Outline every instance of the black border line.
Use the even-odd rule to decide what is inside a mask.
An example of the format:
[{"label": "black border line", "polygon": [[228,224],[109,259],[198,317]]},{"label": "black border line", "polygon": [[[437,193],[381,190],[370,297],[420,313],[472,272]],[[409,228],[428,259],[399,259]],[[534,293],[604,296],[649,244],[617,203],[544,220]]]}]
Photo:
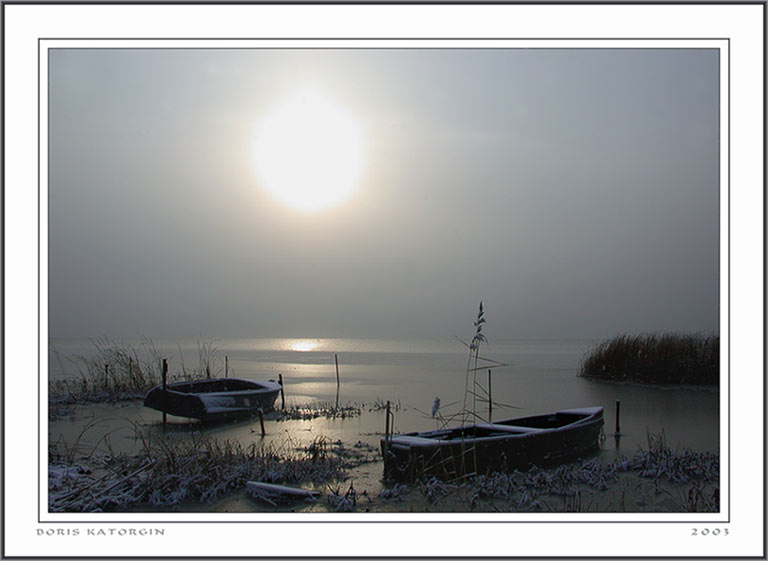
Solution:
[{"label": "black border line", "polygon": [[[768,228],[766,224],[766,212],[768,208],[768,201],[766,201],[766,177],[768,170],[765,153],[768,146],[768,135],[766,123],[766,118],[768,107],[768,99],[765,94],[768,86],[768,79],[766,69],[766,53],[768,53],[768,39],[765,34],[768,29],[768,9],[763,4],[763,49],[762,53],[763,87],[763,194],[763,306],[763,385],[764,389],[763,398],[763,487],[764,491],[763,502],[763,528],[765,528],[768,515],[768,507],[766,503],[765,492],[767,479],[766,474],[766,464],[768,457],[766,450],[766,436],[765,432],[768,425],[768,417],[765,406],[768,395],[768,389],[766,385],[766,358],[768,354],[765,342],[767,324],[766,319],[766,280],[766,250],[765,245],[768,238]],[[768,548],[768,531],[763,531],[763,549],[762,554],[765,559]],[[730,134],[730,112],[729,114],[729,136]],[[729,99],[730,97],[730,84],[729,86]],[[730,148],[729,150],[729,163],[730,161]]]},{"label": "black border line", "polygon": [[[5,262],[4,258],[5,254],[5,241],[6,230],[4,225],[2,231],[3,243],[0,251],[3,256],[3,262],[0,266],[0,271],[2,271],[2,279],[0,283],[5,288]],[[5,21],[5,4],[56,4],[51,2],[1,2],[0,9],[2,13],[2,20]],[[5,91],[4,84],[5,72],[5,38],[3,38],[3,54],[0,60],[0,67],[3,71],[0,80],[3,92]],[[768,16],[765,9],[763,11],[763,57],[765,55],[768,44],[765,33]],[[768,108],[765,93],[768,82],[766,78],[764,64],[763,68],[764,74],[763,87],[763,103],[764,117]],[[5,151],[0,156],[0,168],[2,171],[2,177],[5,178]],[[764,158],[763,169],[763,185],[765,194],[765,182],[768,171],[768,167]],[[765,274],[768,270],[764,260],[763,296],[765,297],[768,293],[766,289]],[[763,359],[763,372],[765,375],[765,367],[768,360],[768,352],[764,346]],[[2,190],[2,195],[0,203],[4,213],[5,207],[5,189],[3,185]],[[747,4],[748,5],[763,4],[763,2],[733,2],[730,4],[739,5]],[[121,4],[156,4],[159,2],[115,2]],[[764,127],[763,138],[763,148],[765,148],[768,137],[765,126],[765,122],[763,122]],[[0,543],[2,543],[2,551],[5,552],[5,541],[4,532],[0,532]],[[768,227],[766,227],[765,215],[764,213],[763,224],[764,242],[768,231]],[[670,2],[635,2],[635,4],[670,4]],[[5,463],[3,460],[0,464],[0,471],[3,475],[3,482],[5,473]],[[3,447],[5,451],[5,428],[3,428],[0,438],[2,439]],[[768,324],[764,313],[763,318],[763,333],[765,333]],[[4,375],[0,381],[0,387],[5,391],[5,379]],[[5,344],[5,340],[3,337],[0,347],[4,357]],[[0,137],[4,146],[5,136],[5,129],[3,125],[3,129]],[[722,4],[722,2],[703,1],[699,4]],[[5,291],[3,290],[0,299],[4,307],[5,297]],[[768,419],[768,415],[764,409],[763,417],[765,426]],[[768,388],[764,386],[764,405],[768,392]],[[3,315],[1,326],[2,326],[3,333],[5,329],[5,316]],[[3,513],[5,513],[5,503],[4,498],[0,498],[0,502],[2,502]],[[764,467],[766,459],[768,459],[768,454],[764,447]],[[763,513],[765,517],[768,510],[764,501]],[[768,201],[764,199],[764,211],[768,209]],[[284,2],[263,2],[266,4],[284,4]],[[763,537],[764,551],[765,553],[766,535],[764,532]],[[133,559],[134,557],[121,557],[114,557],[117,559]],[[57,559],[60,557],[41,557],[41,559]],[[628,559],[644,559],[644,557],[625,557]],[[542,559],[559,559],[559,557],[542,557]],[[730,135],[730,104],[729,107],[729,120],[728,127]],[[374,559],[387,559],[390,557],[371,557]],[[297,557],[286,557],[286,559],[304,559]],[[713,557],[713,559],[725,559],[729,557]],[[400,2],[383,2],[381,3],[400,4]],[[185,2],[188,4],[197,4],[200,2]],[[216,559],[208,557],[200,557],[203,559]],[[594,2],[584,2],[584,4],[594,4]],[[3,116],[5,112],[5,106],[2,107]],[[730,268],[727,274],[730,281]],[[221,4],[229,4],[232,2],[221,2]],[[728,156],[730,163],[730,145]],[[729,290],[728,299],[730,304],[730,292]],[[687,556],[683,556],[679,558],[692,558]],[[168,557],[174,559],[178,559],[181,557]],[[602,559],[605,557],[593,557],[597,559]],[[464,559],[464,557],[454,557],[458,559]],[[326,2],[333,5],[336,2]],[[541,2],[537,4],[546,4],[546,2]],[[73,2],[77,4],[83,4],[80,2]],[[730,314],[729,316],[729,328],[730,326]],[[730,93],[730,82],[729,84],[729,95]],[[730,267],[730,255],[729,257],[729,267]],[[5,414],[3,414],[3,421],[5,418]],[[730,200],[730,190],[729,192],[729,202]],[[729,342],[729,352],[730,350],[730,340]],[[95,558],[90,556],[85,558]],[[371,2],[377,4],[380,2]],[[729,380],[729,389],[730,387],[730,378]],[[764,483],[765,481],[765,472],[764,474]],[[317,557],[320,558],[328,558],[326,557]],[[764,554],[762,558],[766,558]]]},{"label": "black border line", "polygon": [[[41,127],[40,111],[41,107],[40,64],[41,42],[38,40],[37,57],[37,71],[38,81],[37,102],[38,116],[37,139],[37,173],[38,189],[37,212],[38,217],[37,232],[37,240],[38,292],[37,296],[38,314],[38,331],[37,335],[38,343],[37,363],[38,367],[38,385],[37,389],[38,403],[38,414],[37,421],[41,424],[41,389],[42,385],[41,378],[41,339],[40,318],[42,314],[41,303],[41,276],[40,272],[41,254],[41,192],[40,188],[41,174]],[[40,488],[42,484],[42,462],[38,461],[38,479],[37,483],[38,495],[41,493]],[[40,426],[38,426],[38,456],[40,454],[42,443]],[[38,523],[41,516],[41,497],[38,497]],[[48,257],[48,280],[50,285],[50,257]],[[48,345],[50,345],[50,327],[48,333]],[[50,231],[50,212],[47,218]],[[48,127],[47,137],[50,138],[50,131]],[[50,189],[47,196],[50,202]],[[47,311],[51,308],[49,303]],[[50,457],[47,461],[50,465]],[[50,75],[47,80],[50,82]],[[50,146],[50,140],[47,145]]]},{"label": "black border line", "polygon": [[[727,127],[728,148],[727,152],[728,172],[727,178],[728,186],[727,202],[728,206],[728,226],[727,237],[728,251],[727,270],[728,285],[727,306],[728,354],[727,368],[728,372],[728,449],[728,480],[729,484],[728,505],[728,517],[730,522],[731,514],[731,477],[732,473],[731,466],[731,428],[732,424],[731,411],[731,335],[731,219],[730,211],[731,207],[731,113],[731,52],[730,43],[727,56],[728,64],[728,76],[727,81],[728,103],[727,112],[728,116]],[[765,400],[763,406],[765,416]],[[763,467],[765,468],[765,461]]]},{"label": "black border line", "polygon": [[462,0],[438,0],[430,1],[388,0],[355,1],[325,0],[321,2],[302,0],[293,1],[289,0],[267,0],[263,1],[245,0],[223,0],[219,2],[213,2],[209,0],[184,0],[174,1],[163,0],[159,1],[147,0],[85,1],[59,1],[9,0],[2,3],[12,5],[160,5],[164,6],[179,5],[204,5],[208,6],[231,5],[311,5],[315,6],[324,5],[412,5],[416,6],[437,5],[458,5],[469,6],[480,5],[567,6],[596,5],[664,5],[670,6],[731,5],[764,5],[766,1],[754,0],[684,0],[675,1],[661,0],[637,0],[625,2],[621,2],[614,0],[592,0],[580,2],[565,2],[561,0],[548,1],[544,0],[539,1],[483,0],[472,1]]},{"label": "black border line", "polygon": [[[404,557],[368,556],[346,556],[313,556],[309,557],[279,556],[280,560],[331,559],[332,560],[341,559],[371,559],[375,560],[394,559],[404,559]],[[484,556],[480,557],[452,556],[448,557],[442,556],[419,556],[417,557],[405,557],[405,559],[435,559],[442,560],[449,559],[464,560],[487,559],[528,559],[518,556]],[[197,559],[205,560],[236,559],[271,559],[263,556],[230,556],[222,557],[200,556],[193,557],[183,556],[164,556],[155,556],[164,559],[178,559],[182,560]],[[601,555],[603,556],[568,557],[536,556],[535,560],[587,559],[603,559],[614,560],[618,557]],[[739,557],[725,556],[712,556],[705,559],[714,559],[766,559],[763,557],[743,556]],[[619,559],[638,560],[653,559],[656,557],[623,556]],[[689,559],[701,561],[703,557],[697,556],[675,556],[674,559]],[[146,557],[109,556],[108,559],[119,559],[123,560],[144,558]],[[72,556],[63,557],[45,556],[35,556],[34,559],[56,559],[71,558]],[[104,556],[76,556],[76,559],[93,559],[104,560]],[[6,559],[21,559],[26,557],[18,556],[2,557]]]},{"label": "black border line", "polygon": [[[1,122],[0,131],[0,190],[0,209],[2,220],[0,252],[0,305],[2,312],[0,319],[0,354],[2,358],[2,374],[0,374],[0,388],[3,398],[0,408],[2,412],[2,429],[0,433],[0,441],[2,448],[0,455],[0,485],[4,485],[6,478],[5,460],[6,454],[5,427],[7,426],[5,404],[5,367],[6,363],[5,344],[6,323],[5,318],[5,248],[6,242],[5,199],[5,86],[6,34],[2,32],[2,53],[0,57],[0,90],[2,94],[2,107],[0,107]],[[5,523],[0,528],[0,556],[5,555]],[[3,32],[5,29],[5,6],[3,2],[0,6],[0,24]],[[5,494],[1,493],[0,500],[2,504],[2,519],[6,517]],[[39,336],[39,315],[40,311],[38,307],[38,338]],[[37,488],[40,486],[40,477],[38,476]],[[38,133],[39,135],[40,127],[38,121]],[[38,455],[40,448],[38,440]],[[40,89],[38,83],[38,94]],[[38,506],[40,501],[38,496]]]},{"label": "black border line", "polygon": [[[291,560],[324,559],[334,560],[341,559],[352,559],[356,560],[365,559],[379,560],[400,559],[472,560],[481,559],[527,559],[544,560],[585,559],[592,560],[596,559],[614,560],[619,559],[636,560],[659,559],[659,556],[620,556],[622,557],[604,555],[598,556],[565,557],[545,556],[525,557],[504,555],[506,556],[411,556],[407,557],[399,556],[352,556],[348,555],[330,556],[308,556],[304,557],[292,556],[267,557],[263,556],[201,556],[153,555],[150,559],[175,559],[184,560],[195,559],[205,560],[238,559],[268,559]],[[148,556],[83,556],[35,556],[31,559],[96,559],[102,561],[106,558],[123,560],[134,559],[147,559]],[[699,561],[705,560],[765,559],[765,556],[709,556],[705,558],[698,556],[685,555],[670,557],[674,559],[689,559]],[[31,558],[27,556],[9,556],[2,559],[18,559]]]},{"label": "black border line", "polygon": [[[138,42],[159,41],[179,42],[184,41],[278,41],[575,41],[702,41],[730,41],[730,37],[698,37],[694,38],[660,37],[649,38],[643,37],[570,38],[500,37],[436,37],[432,38],[418,37],[301,37],[294,38],[280,37],[257,37],[207,38],[181,37],[177,38],[93,37],[84,38],[51,36],[38,38],[38,42],[43,41],[134,41]],[[394,50],[485,50],[528,49],[528,47],[374,47],[271,47],[188,47],[180,46],[178,47],[53,47],[49,49],[90,50],[227,50]],[[606,50],[606,47],[535,47],[536,50]],[[616,50],[671,50],[677,47],[609,47]],[[718,50],[718,47],[689,47],[688,50]]]},{"label": "black border line", "polygon": [[[0,252],[3,256],[3,261],[0,267],[2,274],[2,280],[0,280],[0,285],[4,288],[0,297],[4,309],[5,297],[5,243],[6,229],[3,225],[2,232],[3,243]],[[5,92],[5,37],[2,41],[3,49],[3,53],[0,59],[0,67],[2,70],[2,76],[0,79],[0,84],[2,84],[2,91]],[[763,13],[763,56],[765,56],[768,44],[765,33],[768,16],[764,8]],[[52,4],[54,3],[22,2],[2,2],[0,5],[0,12],[2,12],[2,20],[5,21],[5,4]],[[765,117],[767,106],[765,93],[768,83],[765,73],[765,64],[763,67],[764,74],[763,107]],[[0,170],[2,170],[2,177],[5,178],[5,152],[0,153]],[[765,194],[765,183],[768,172],[768,167],[764,158],[763,169],[763,185]],[[764,299],[768,293],[766,289],[765,275],[768,270],[764,261],[763,295]],[[763,359],[763,372],[765,375],[765,367],[768,360],[768,352],[764,346]],[[4,213],[5,210],[5,189],[3,185],[2,190],[2,196],[0,202]],[[765,122],[763,122],[764,127],[763,138],[763,148],[765,148],[768,138],[768,134],[766,133]],[[2,543],[2,551],[5,552],[5,539],[4,532],[0,532],[0,543]],[[5,481],[5,463],[4,460],[0,463],[0,472],[3,476],[3,481]],[[768,233],[764,213],[763,222],[763,226],[764,242]],[[121,4],[156,4],[156,2],[117,2]],[[3,451],[5,451],[5,423],[0,437],[3,444]],[[750,5],[763,4],[763,2],[732,2],[732,4],[746,4]],[[5,357],[5,337],[0,342],[0,349]],[[636,2],[636,4],[671,4],[668,2]],[[765,333],[768,324],[764,313],[763,320],[763,333]],[[0,134],[3,146],[5,144],[5,126]],[[4,394],[5,386],[5,379],[3,375],[0,381],[0,385]],[[4,333],[6,324],[4,314],[0,324]],[[768,388],[764,386],[764,405],[768,394]],[[716,2],[704,1],[699,4],[722,4],[722,2]],[[765,428],[768,415],[764,409],[763,419]],[[2,502],[3,513],[5,513],[5,503],[4,498],[0,498],[0,502]],[[763,457],[765,467],[765,462],[768,457],[765,447]],[[764,199],[764,211],[768,210],[768,201]],[[765,517],[768,510],[764,501],[763,513]],[[763,550],[765,553],[766,535],[764,532]],[[134,559],[134,557],[126,557],[120,556],[115,559]],[[39,557],[42,559],[59,559],[59,557]],[[283,2],[265,2],[265,4],[283,4]],[[391,557],[370,557],[373,559],[388,559]],[[644,559],[644,557],[634,557],[624,557],[630,559]],[[557,557],[542,557],[542,559],[560,559]],[[286,557],[286,559],[305,559],[298,557]],[[713,559],[726,559],[730,557],[713,557]],[[688,559],[692,557],[682,556],[678,558]],[[209,557],[201,557],[201,559],[216,559]],[[2,114],[5,115],[5,105],[2,109]],[[185,2],[189,4],[198,4],[198,2]],[[168,557],[172,559],[181,559],[181,557]],[[596,559],[602,559],[606,557],[592,557]],[[221,2],[221,4],[230,4],[230,2]],[[592,2],[586,2],[583,4],[595,4]],[[730,163],[730,145],[728,157]],[[466,559],[463,557],[454,557],[457,559]],[[728,299],[730,304],[730,292],[729,290]],[[389,2],[393,4],[399,4],[399,2]],[[728,125],[730,135],[730,119]],[[82,557],[90,559],[97,557]],[[329,557],[319,557],[317,558],[324,559]],[[3,420],[5,420],[5,413],[3,413]],[[541,2],[538,4],[546,4],[546,2]],[[729,107],[729,119],[730,117],[730,105]],[[482,557],[485,558],[496,558],[494,557]],[[434,557],[423,557],[429,559]],[[729,95],[730,93],[730,83],[729,85]],[[728,273],[730,278],[730,268]],[[729,327],[730,325],[730,315],[729,317]],[[766,558],[764,553],[762,558]]]},{"label": "black border line", "polygon": [[[656,520],[624,521],[569,520],[569,521],[558,521],[518,520],[232,520],[232,521],[207,521],[199,520],[152,520],[133,521],[134,520],[80,521],[80,520],[51,521],[41,519],[41,504],[42,504],[40,470],[41,426],[38,424],[38,524],[725,524],[731,523],[731,469],[730,468],[731,421],[731,401],[730,400],[730,38],[539,38],[541,41],[725,41],[728,49],[728,164],[727,192],[728,192],[728,446],[729,446],[728,469],[728,515],[725,521],[699,521],[695,520],[656,521]],[[42,127],[40,114],[40,92],[42,88],[40,75],[40,53],[43,41],[272,41],[271,38],[196,38],[196,39],[159,38],[61,38],[38,37],[38,423],[40,423],[42,404],[40,402],[42,378],[40,356],[41,356],[40,318],[43,310],[40,309],[40,131]],[[434,48],[404,47],[390,49],[387,47],[293,47],[304,50],[451,50],[452,47]],[[139,48],[134,50],[275,50],[275,47],[173,47]],[[354,41],[371,40],[374,41],[410,41],[412,38],[280,38],[287,41]],[[528,41],[527,38],[416,38],[425,41]],[[604,47],[602,50],[675,50],[675,47],[665,48],[662,47],[643,49],[642,47]],[[453,50],[518,50],[524,47],[489,47],[484,49],[478,47],[459,47]],[[73,47],[72,50],[133,50],[131,47]],[[551,48],[536,48],[537,50],[600,50],[599,47],[551,47]],[[722,53],[722,47],[699,47],[690,50],[714,50]],[[721,64],[718,64],[718,92],[721,85]],[[69,49],[68,47],[47,47],[46,54],[52,50]],[[50,125],[50,91],[47,99],[49,108],[47,127]],[[718,190],[718,209],[720,208],[720,195],[722,186]],[[47,68],[50,86],[50,58]],[[718,117],[721,111],[721,101],[718,103]],[[50,199],[50,175],[48,183],[49,199]],[[718,118],[718,131],[720,132],[720,119]],[[325,516],[327,513],[317,513],[318,516]],[[442,513],[446,515],[455,515],[456,513]],[[721,218],[718,210],[718,223]],[[721,242],[718,236],[718,248]],[[355,516],[360,516],[360,513],[354,513]],[[441,513],[431,513],[440,516]],[[610,515],[611,513],[597,513]]]}]

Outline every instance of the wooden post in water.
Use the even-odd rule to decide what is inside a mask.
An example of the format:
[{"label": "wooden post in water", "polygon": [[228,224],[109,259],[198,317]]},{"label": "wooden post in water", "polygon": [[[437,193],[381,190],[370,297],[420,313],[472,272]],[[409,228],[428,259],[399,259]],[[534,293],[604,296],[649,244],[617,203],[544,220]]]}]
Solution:
[{"label": "wooden post in water", "polygon": [[225,355],[225,378],[229,377],[228,376],[228,355]]},{"label": "wooden post in water", "polygon": [[261,407],[258,409],[258,413],[260,424],[262,438],[266,434],[263,415],[263,411]]},{"label": "wooden post in water", "polygon": [[385,448],[384,452],[386,453],[388,447],[390,436],[390,403],[389,399],[386,403],[386,410],[385,433]]},{"label": "wooden post in water", "polygon": [[338,409],[339,402],[340,380],[339,374],[338,357],[336,353],[334,356],[335,360],[336,374],[337,385],[336,400],[336,406]]},{"label": "wooden post in water", "polygon": [[105,389],[108,389],[109,383],[109,364],[105,364],[104,366],[105,370]]},{"label": "wooden post in water", "polygon": [[334,355],[335,361],[336,376],[337,384],[337,389],[340,385],[339,368],[338,362],[338,358],[337,354]]},{"label": "wooden post in water", "polygon": [[488,422],[491,423],[492,421],[492,394],[491,375],[492,371],[490,368],[488,371],[488,399],[489,405]]},{"label": "wooden post in water", "polygon": [[620,428],[620,400],[616,400],[616,409],[615,430],[615,436],[619,436],[621,435]]},{"label": "wooden post in water", "polygon": [[285,410],[285,402],[284,385],[283,378],[281,373],[279,373],[280,394],[281,396],[281,409]]},{"label": "wooden post in water", "polygon": [[[388,477],[388,454],[391,436],[391,432],[393,431],[393,422],[390,426],[391,408],[389,399],[386,403],[385,438],[382,447],[382,453],[384,464],[384,476]],[[413,462],[411,462],[411,468],[413,468]]]},{"label": "wooden post in water", "polygon": [[[167,374],[168,368],[167,363],[167,359],[163,359],[162,364],[162,380],[164,397],[164,401],[167,401]],[[163,428],[166,429],[167,418],[167,414],[165,410],[163,412]]]}]

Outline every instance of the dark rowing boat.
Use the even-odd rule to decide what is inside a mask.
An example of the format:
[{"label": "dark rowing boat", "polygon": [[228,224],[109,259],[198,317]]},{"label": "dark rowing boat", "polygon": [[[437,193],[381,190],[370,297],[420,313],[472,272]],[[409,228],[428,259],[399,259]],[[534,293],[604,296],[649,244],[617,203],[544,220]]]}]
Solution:
[{"label": "dark rowing boat", "polygon": [[281,388],[279,383],[247,380],[234,378],[216,378],[167,384],[165,391],[162,384],[151,389],[146,396],[144,402],[145,406],[173,415],[197,419],[204,421],[213,421],[256,414],[259,409],[266,411],[272,408]]},{"label": "dark rowing boat", "polygon": [[553,464],[582,455],[598,448],[604,420],[602,406],[559,411],[549,414],[421,432],[404,433],[381,439],[385,477],[398,480],[411,480],[435,476],[444,479],[453,479],[466,475],[481,474]]}]

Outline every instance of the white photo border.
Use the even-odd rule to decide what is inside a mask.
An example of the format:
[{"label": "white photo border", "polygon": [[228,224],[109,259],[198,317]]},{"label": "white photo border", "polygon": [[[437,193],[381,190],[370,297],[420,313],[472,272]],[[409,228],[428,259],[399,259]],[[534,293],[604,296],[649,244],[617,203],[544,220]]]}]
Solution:
[{"label": "white photo border", "polygon": [[[3,401],[7,417],[26,429],[10,431],[5,424],[5,554],[45,556],[114,556],[117,542],[120,556],[156,556],[158,542],[164,550],[186,556],[372,556],[546,556],[566,557],[679,555],[708,556],[758,555],[764,551],[764,502],[754,506],[754,484],[764,491],[763,283],[764,165],[760,148],[765,146],[762,113],[764,94],[762,47],[764,38],[760,5],[571,5],[567,6],[495,5],[312,5],[27,5],[5,4],[5,269],[4,394],[26,398]],[[197,45],[285,47],[287,41],[301,42],[303,48],[391,48],[395,44],[412,47],[509,48],[555,46],[566,48],[650,48],[718,48],[721,53],[721,311],[722,372],[730,375],[721,385],[721,477],[728,488],[722,493],[723,509],[720,514],[661,514],[638,518],[638,514],[533,514],[521,515],[413,514],[216,515],[168,514],[51,515],[46,508],[47,403],[45,378],[47,355],[47,261],[46,102],[47,50],[51,48],[134,48],[141,46],[180,48]],[[87,534],[87,529],[163,529],[158,536],[111,535],[109,540]],[[691,529],[739,529],[741,539],[723,535],[695,540]],[[447,539],[425,542],[416,553],[409,544],[427,533],[447,533]],[[249,538],[258,523],[274,537],[255,546]],[[200,544],[199,532],[215,532],[216,538]],[[34,356],[40,380],[30,372]],[[39,459],[35,471],[28,468],[31,457]],[[391,532],[404,539],[381,539]],[[471,531],[473,540],[457,539]],[[250,34],[243,23],[254,22]],[[547,538],[554,528],[559,539]],[[300,530],[301,541],[290,536]]]}]

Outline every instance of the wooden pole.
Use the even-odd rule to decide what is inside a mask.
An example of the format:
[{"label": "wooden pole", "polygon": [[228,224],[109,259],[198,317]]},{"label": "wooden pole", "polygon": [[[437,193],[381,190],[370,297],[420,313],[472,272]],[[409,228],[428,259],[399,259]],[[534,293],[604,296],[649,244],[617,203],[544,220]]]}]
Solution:
[{"label": "wooden pole", "polygon": [[109,364],[105,364],[104,366],[105,370],[105,389],[108,389],[109,383]]},{"label": "wooden pole", "polygon": [[336,354],[334,355],[335,361],[336,376],[337,384],[337,389],[340,385],[339,368],[338,361],[338,357]]},{"label": "wooden pole", "polygon": [[388,455],[390,440],[390,417],[391,413],[390,408],[390,402],[389,399],[386,403],[386,407],[385,432],[385,437],[382,446],[382,452],[384,464],[384,474],[385,478],[388,477]]},{"label": "wooden pole", "polygon": [[388,446],[390,435],[390,401],[388,400],[386,404],[386,410],[385,433],[385,452],[387,448],[388,450]]},{"label": "wooden pole", "polygon": [[335,360],[336,374],[337,385],[336,400],[336,407],[338,408],[339,403],[340,381],[339,373],[338,358],[336,353],[334,356]]},{"label": "wooden pole", "polygon": [[488,371],[488,396],[489,406],[488,421],[490,424],[492,417],[492,392],[491,375],[492,371],[490,368]]},{"label": "wooden pole", "polygon": [[258,414],[259,418],[262,437],[266,434],[263,415],[263,411],[260,407],[258,410]]},{"label": "wooden pole", "polygon": [[[164,400],[167,401],[167,374],[168,368],[167,363],[167,359],[163,359],[162,364],[162,382],[163,386]],[[163,412],[163,428],[166,429],[167,418],[167,414],[165,410]]]},{"label": "wooden pole", "polygon": [[228,355],[225,355],[225,378],[229,377],[228,376]]},{"label": "wooden pole", "polygon": [[284,411],[285,407],[285,400],[284,387],[283,378],[281,373],[279,373],[280,394],[281,396],[281,407]]},{"label": "wooden pole", "polygon": [[616,400],[616,410],[615,431],[615,435],[618,436],[621,434],[620,431],[620,400]]}]

